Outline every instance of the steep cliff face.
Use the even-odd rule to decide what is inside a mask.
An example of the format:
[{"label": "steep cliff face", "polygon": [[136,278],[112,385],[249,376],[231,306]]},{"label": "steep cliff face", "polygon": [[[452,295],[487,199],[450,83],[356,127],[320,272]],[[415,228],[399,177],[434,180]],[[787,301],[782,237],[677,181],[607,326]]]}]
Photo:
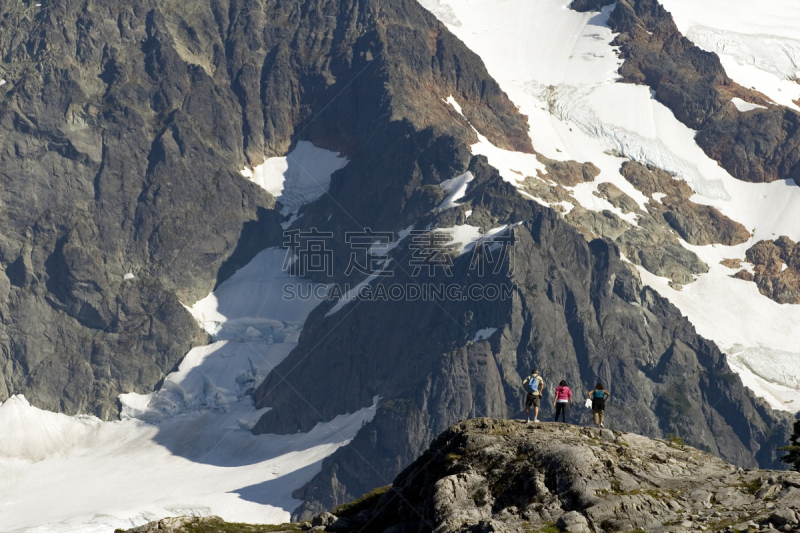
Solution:
[{"label": "steep cliff face", "polygon": [[[656,99],[672,110],[678,120],[698,131],[696,141],[708,156],[716,160],[734,177],[751,182],[769,182],[779,179],[800,179],[800,115],[793,110],[774,104],[761,94],[741,86],[729,78],[716,55],[702,50],[681,34],[668,11],[656,0],[619,0],[607,23],[618,34],[613,44],[618,45],[624,62],[619,71],[624,81],[651,86]],[[603,0],[575,0],[570,7],[578,11],[595,11],[614,2]],[[742,112],[731,102],[734,97],[765,107]]]},{"label": "steep cliff face", "polygon": [[[365,198],[382,196],[388,187],[407,191],[393,196],[398,209],[383,214],[395,221],[408,197],[416,195],[413,168],[422,149],[396,144],[424,131],[431,165],[453,166],[453,155],[436,160],[436,151],[458,152],[474,135],[442,99],[454,94],[470,121],[499,146],[530,152],[523,118],[485,71],[484,65],[428,13],[412,2],[220,2],[46,3],[41,6],[19,1],[3,3],[0,33],[3,84],[0,88],[2,234],[0,238],[0,313],[4,324],[0,397],[23,392],[36,405],[69,413],[90,412],[105,418],[115,415],[119,392],[148,392],[193,344],[206,339],[180,303],[191,304],[265,247],[281,243],[280,216],[270,195],[238,174],[239,169],[283,153],[300,137],[347,153],[354,161],[339,187],[357,189]],[[388,146],[404,148],[379,174]]]}]

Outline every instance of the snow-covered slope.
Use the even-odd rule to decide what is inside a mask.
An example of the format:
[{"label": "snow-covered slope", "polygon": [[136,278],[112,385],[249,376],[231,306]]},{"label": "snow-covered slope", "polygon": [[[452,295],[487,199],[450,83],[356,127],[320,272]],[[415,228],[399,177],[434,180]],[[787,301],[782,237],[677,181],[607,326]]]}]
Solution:
[{"label": "snow-covered slope", "polygon": [[[734,271],[718,264],[723,258],[744,259],[745,251],[757,241],[785,235],[796,241],[800,238],[800,188],[792,182],[753,184],[735,180],[694,143],[695,132],[676,120],[671,111],[654,99],[646,86],[616,83],[619,61],[611,44],[614,37],[606,23],[613,6],[604,8],[602,13],[578,13],[568,9],[570,1],[421,0],[423,4],[484,60],[490,73],[528,117],[534,149],[551,159],[591,161],[602,170],[596,181],[569,188],[574,198],[589,210],[609,210],[624,218],[617,208],[592,194],[602,182],[611,182],[643,206],[645,198],[618,173],[622,162],[628,159],[660,167],[687,181],[695,192],[692,202],[715,206],[720,212],[745,225],[754,235],[746,244],[729,247],[718,245],[694,247],[682,242],[708,264],[711,270],[678,292],[667,281],[639,268],[643,278],[684,312],[702,335],[717,342],[747,385],[777,408],[800,411],[800,306],[780,305],[760,294],[754,284],[729,277]],[[675,11],[678,26],[702,47],[719,53],[731,77],[748,87],[753,86],[780,104],[789,105],[800,95],[800,84],[796,83],[800,28],[800,6],[786,0],[761,3],[755,10],[750,2],[665,0],[665,8]],[[509,182],[518,183],[523,175],[535,176],[539,165],[533,156],[497,149],[483,139],[472,150],[485,155]]]},{"label": "snow-covered slope", "polygon": [[[300,502],[290,495],[319,472],[322,459],[350,441],[363,424],[373,418],[377,404],[318,426],[306,434],[255,436],[249,431],[265,409],[256,409],[249,393],[297,344],[305,319],[320,300],[283,300],[283,285],[295,281],[283,269],[287,251],[267,248],[189,311],[212,336],[213,343],[190,350],[176,371],[167,376],[157,392],[145,395],[121,394],[123,421],[105,422],[90,416],[71,417],[33,408],[24,397],[15,396],[0,405],[0,525],[1,531],[72,532],[107,532],[117,527],[132,527],[164,516],[215,514],[232,521],[278,523],[289,520],[289,514]],[[320,183],[330,182],[330,174],[342,166],[342,159],[332,153],[302,145],[304,165]],[[297,207],[315,195],[305,195],[292,205]]]},{"label": "snow-covered slope", "polygon": [[662,0],[662,4],[672,13],[675,21],[682,33],[703,49],[717,53],[728,75],[743,86],[752,87],[768,96],[778,104],[800,110],[796,101],[800,96],[800,3],[792,0],[770,0],[756,4],[744,1],[706,0],[700,2],[689,0]]}]

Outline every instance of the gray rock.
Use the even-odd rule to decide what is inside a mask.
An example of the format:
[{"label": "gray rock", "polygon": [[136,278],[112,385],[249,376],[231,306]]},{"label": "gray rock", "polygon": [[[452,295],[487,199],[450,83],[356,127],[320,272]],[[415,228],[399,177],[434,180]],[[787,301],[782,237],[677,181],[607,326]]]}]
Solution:
[{"label": "gray rock", "polygon": [[324,512],[314,517],[311,521],[311,526],[323,526],[327,527],[337,521],[337,517],[329,512]]},{"label": "gray rock", "polygon": [[793,510],[785,508],[783,508],[775,511],[770,514],[769,519],[770,523],[774,524],[774,525],[779,527],[788,524],[796,524],[798,521]]},{"label": "gray rock", "polygon": [[744,522],[733,526],[733,530],[738,532],[745,533],[755,533],[759,528],[758,524],[752,521],[747,521],[749,522]]},{"label": "gray rock", "polygon": [[587,519],[580,513],[576,511],[569,511],[561,516],[556,523],[556,526],[563,531],[567,531],[573,533],[590,533],[591,531]]},{"label": "gray rock", "polygon": [[600,438],[605,441],[612,442],[614,442],[616,438],[613,432],[609,429],[600,429]]}]

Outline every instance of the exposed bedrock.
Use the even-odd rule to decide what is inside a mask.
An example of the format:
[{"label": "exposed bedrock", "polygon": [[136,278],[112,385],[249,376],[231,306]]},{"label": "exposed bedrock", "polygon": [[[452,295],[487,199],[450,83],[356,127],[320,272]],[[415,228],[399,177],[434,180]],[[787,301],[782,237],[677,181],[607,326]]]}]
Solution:
[{"label": "exposed bedrock", "polygon": [[539,177],[551,180],[560,185],[565,186],[572,187],[584,182],[592,182],[600,173],[600,169],[590,162],[582,163],[575,161],[556,161],[537,154],[537,159],[546,166],[546,174],[540,174]]},{"label": "exposed bedrock", "polygon": [[786,304],[800,304],[800,244],[795,243],[785,235],[774,241],[760,241],[746,251],[747,261],[753,264],[753,273],[742,271],[751,276],[738,275],[743,278],[756,283],[761,293],[779,303]]},{"label": "exposed bedrock", "polygon": [[[650,198],[647,210],[654,216],[662,219],[689,244],[701,246],[715,243],[732,246],[746,242],[752,236],[743,225],[725,216],[713,207],[695,203],[690,200],[694,193],[686,182],[673,177],[661,169],[646,166],[636,162],[628,161],[622,164],[621,174],[638,190]],[[654,193],[662,195],[660,200],[653,198]]]},{"label": "exposed bedrock", "polygon": [[314,518],[327,526],[326,531],[357,532],[366,527],[373,531],[396,532],[433,531],[437,533],[476,532],[564,531],[578,533],[625,531],[667,532],[672,531],[797,531],[800,527],[797,512],[800,508],[800,473],[769,470],[743,470],[699,450],[679,443],[654,440],[632,433],[554,424],[527,424],[522,421],[482,419],[464,420],[441,433],[422,454],[389,485],[355,504]]}]

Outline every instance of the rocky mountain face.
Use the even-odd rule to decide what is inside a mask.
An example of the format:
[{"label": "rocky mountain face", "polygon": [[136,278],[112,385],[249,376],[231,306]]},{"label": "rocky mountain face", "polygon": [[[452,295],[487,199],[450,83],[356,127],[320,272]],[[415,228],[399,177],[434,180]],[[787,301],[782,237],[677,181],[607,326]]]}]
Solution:
[{"label": "rocky mountain face", "polygon": [[[421,234],[409,236],[390,252],[392,275],[371,284],[389,291],[391,285],[478,287],[478,292],[445,297],[357,300],[336,309],[336,301],[322,303],[308,318],[298,346],[253,393],[257,407],[272,407],[253,429],[257,433],[295,433],[380,401],[377,414],[349,444],[324,461],[321,473],[295,495],[305,501],[294,516],[305,519],[388,483],[449,426],[468,417],[517,417],[524,406],[520,383],[534,365],[542,369],[550,391],[563,378],[580,394],[601,379],[613,392],[607,415],[614,429],[659,437],[670,433],[740,466],[777,466],[775,448],[785,443],[789,420],[747,392],[714,344],[700,337],[678,310],[641,282],[636,270],[620,256],[686,284],[707,265],[679,245],[673,231],[692,242],[742,242],[748,231],[714,211],[692,203],[679,183],[655,169],[631,166],[625,177],[653,200],[639,227],[622,223],[616,215],[575,209],[566,217],[525,197],[468,147],[482,136],[499,148],[533,154],[525,120],[472,52],[414,0],[172,1],[30,3],[16,0],[0,4],[0,77],[0,178],[0,320],[0,399],[23,392],[34,405],[63,412],[115,417],[119,392],[148,392],[192,345],[208,341],[184,307],[202,297],[264,248],[281,245],[284,218],[276,199],[238,173],[305,140],[345,154],[350,162],[333,176],[329,194],[302,209],[291,230],[321,229],[333,233],[334,280],[313,274],[316,281],[342,282],[350,251],[344,240],[347,231],[439,230],[470,225],[481,231],[505,228],[500,240],[468,249],[452,243],[431,247],[444,260],[418,272]],[[524,183],[556,198],[569,200],[565,187],[597,178],[592,162],[540,160],[547,172]],[[675,71],[689,70],[694,54],[653,3],[619,1],[614,20],[622,27],[627,12],[643,18],[663,43],[677,39],[688,52],[675,55]],[[794,154],[787,141],[765,156],[742,156],[765,180],[792,176]],[[469,172],[472,178],[457,206],[439,208],[447,194],[440,183]],[[640,210],[630,198],[608,186],[597,191],[621,209]],[[714,105],[738,118],[732,105],[705,103],[702,124],[711,124]],[[632,30],[631,46],[622,50],[632,58],[642,32]],[[589,411],[575,410],[573,421],[588,423]],[[542,417],[551,416],[546,394]]]},{"label": "rocky mountain face", "polygon": [[730,246],[746,242],[750,235],[744,226],[723,215],[713,207],[696,204],[689,199],[694,193],[686,182],[676,179],[661,169],[643,165],[633,161],[625,161],[620,168],[620,174],[647,198],[646,211],[641,209],[638,203],[611,183],[601,183],[595,195],[607,200],[625,214],[635,214],[638,222],[634,224],[607,210],[602,212],[586,210],[571,197],[563,197],[567,201],[573,201],[575,206],[564,219],[576,228],[586,239],[605,238],[613,241],[630,261],[657,275],[670,278],[675,286],[694,282],[694,276],[708,271],[708,266],[694,253],[681,244],[679,237],[694,245],[722,244]]},{"label": "rocky mountain face", "polygon": [[[703,51],[680,33],[669,12],[655,0],[618,0],[609,20],[609,27],[619,34],[612,44],[618,46],[624,62],[619,72],[625,82],[648,85],[657,100],[672,110],[676,118],[689,127],[698,131],[696,141],[709,157],[719,162],[731,175],[744,181],[765,182],[791,178],[800,183],[800,114],[790,109],[776,105],[759,93],[741,86],[728,77],[715,54]],[[570,7],[578,11],[595,11],[614,2],[610,0],[574,0]],[[766,108],[740,112],[732,102],[734,96]]]},{"label": "rocky mountain face", "polygon": [[[272,531],[389,532],[395,533],[429,531],[437,533],[476,532],[564,531],[578,533],[630,531],[666,532],[733,531],[800,531],[800,474],[793,472],[739,468],[702,451],[675,441],[652,440],[637,434],[552,423],[538,424],[482,418],[458,423],[439,435],[425,452],[397,476],[393,483],[369,494],[352,503],[318,515],[309,522],[273,526]],[[205,531],[229,531],[233,528],[216,517],[169,519],[132,529],[126,533],[189,532],[203,526]],[[258,526],[242,527],[241,531],[259,531]]]},{"label": "rocky mountain face", "polygon": [[[671,433],[741,466],[776,465],[775,448],[786,441],[787,420],[748,394],[715,345],[701,338],[675,308],[641,282],[635,270],[621,259],[617,246],[603,239],[588,241],[554,211],[522,197],[477,156],[468,167],[474,176],[461,206],[422,220],[426,226],[445,227],[462,224],[466,209],[485,228],[518,223],[509,233],[514,260],[480,278],[471,267],[473,252],[453,258],[452,279],[467,286],[475,283],[512,287],[510,298],[490,301],[357,300],[328,315],[333,303],[321,305],[309,318],[298,348],[268,376],[255,393],[257,407],[272,406],[253,429],[257,433],[294,433],[372,404],[374,396],[382,398],[377,414],[349,444],[324,461],[322,473],[294,495],[307,501],[294,515],[303,519],[385,484],[426,447],[431,438],[457,420],[477,416],[520,417],[523,407],[522,381],[532,367],[539,367],[551,388],[563,378],[582,396],[598,380],[610,385],[614,398],[607,411],[614,428],[658,437]],[[393,276],[377,283],[389,286],[396,283],[440,284],[451,281],[442,271],[433,277],[412,277],[414,252],[403,242],[394,251]],[[588,423],[590,412],[582,409],[573,414],[576,422]],[[485,327],[497,329],[486,340],[476,334]],[[553,416],[546,404],[542,416]]]},{"label": "rocky mountain face", "polygon": [[[37,406],[68,413],[90,412],[106,418],[115,416],[119,392],[148,392],[193,345],[207,340],[183,306],[199,299],[265,247],[282,243],[274,197],[238,174],[238,170],[284,152],[300,137],[345,152],[352,161],[337,184],[346,210],[374,223],[383,216],[384,227],[399,228],[403,211],[419,212],[431,203],[421,185],[447,177],[468,158],[464,143],[476,139],[461,117],[440,101],[452,93],[463,106],[464,115],[498,146],[530,152],[523,118],[487,74],[481,61],[415,2],[202,2],[139,1],[118,3],[46,2],[41,6],[16,0],[0,6],[0,52],[3,58],[0,92],[0,157],[2,233],[0,237],[1,399],[22,392]],[[384,196],[393,208],[377,205]]]}]

